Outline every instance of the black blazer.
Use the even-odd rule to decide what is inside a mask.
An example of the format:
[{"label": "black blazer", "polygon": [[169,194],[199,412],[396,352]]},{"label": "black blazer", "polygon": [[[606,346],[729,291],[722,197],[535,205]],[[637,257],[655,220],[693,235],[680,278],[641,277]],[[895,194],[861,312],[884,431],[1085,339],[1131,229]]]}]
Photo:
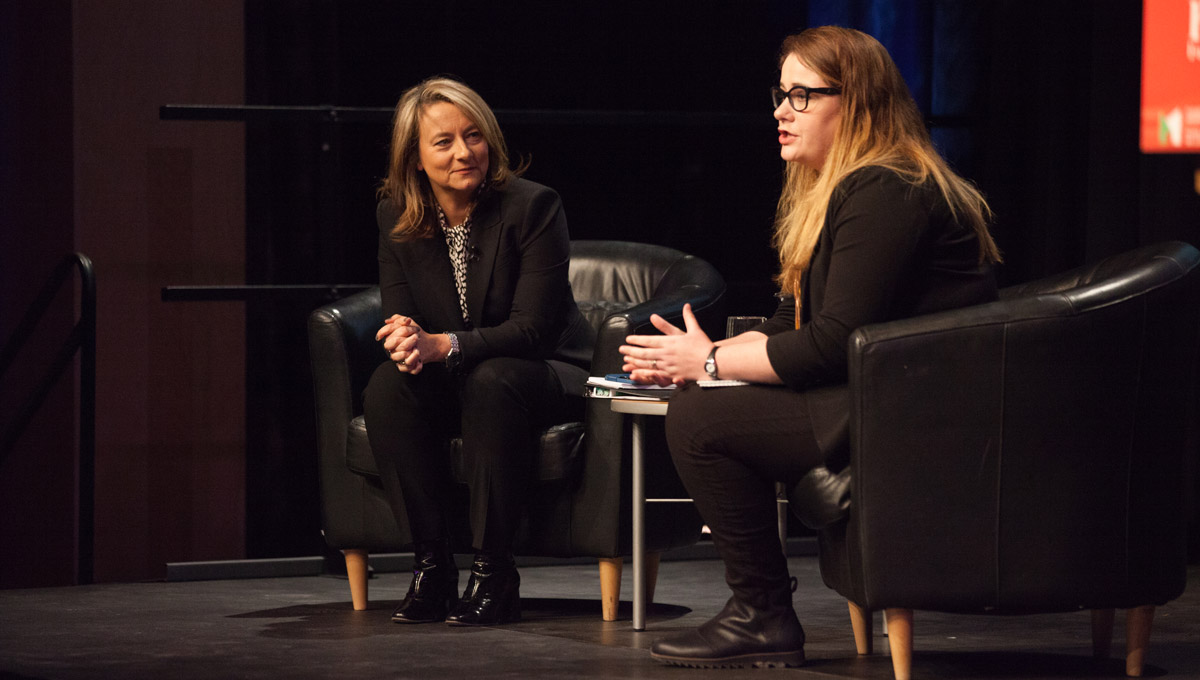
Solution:
[{"label": "black blazer", "polygon": [[871,166],[853,173],[836,186],[812,260],[801,285],[801,325],[796,329],[794,297],[784,297],[775,315],[759,329],[771,336],[766,346],[772,367],[790,388],[807,391],[811,421],[819,444],[827,456],[848,451],[847,344],[851,333],[861,326],[996,300],[997,288],[992,266],[979,263],[979,242],[973,230],[955,219],[935,185],[914,186],[891,170]]},{"label": "black blazer", "polygon": [[[467,304],[473,328],[464,327],[446,241],[439,229],[432,237],[397,243],[389,235],[397,219],[395,206],[385,198],[378,206],[380,288],[384,319],[396,313],[411,317],[429,333],[457,332],[465,370],[487,358],[503,356],[546,360],[588,368],[595,332],[575,304],[568,278],[570,244],[566,219],[557,193],[546,186],[516,178],[501,189],[489,190],[473,212],[467,271]],[[579,372],[555,367],[568,390]]]}]

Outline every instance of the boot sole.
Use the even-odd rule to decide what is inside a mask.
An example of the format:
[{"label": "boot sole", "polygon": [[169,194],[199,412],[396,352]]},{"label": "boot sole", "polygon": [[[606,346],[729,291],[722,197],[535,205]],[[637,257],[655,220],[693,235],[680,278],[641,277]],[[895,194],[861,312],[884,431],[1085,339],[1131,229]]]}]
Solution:
[{"label": "boot sole", "polygon": [[521,620],[520,601],[519,593],[505,604],[494,619],[488,620],[464,621],[466,620],[451,618],[449,614],[446,619],[446,623],[451,626],[471,626],[475,627],[500,625],[508,623],[518,622]]},{"label": "boot sole", "polygon": [[652,658],[670,665],[695,668],[741,668],[750,667],[763,669],[797,667],[803,665],[805,658],[803,650],[798,651],[760,654],[752,654],[713,658],[680,657],[667,656],[651,653]]},{"label": "boot sole", "polygon": [[428,618],[412,618],[403,616],[399,616],[394,612],[391,618],[392,622],[402,624],[415,624],[438,623],[444,622],[448,613],[457,602],[457,598],[452,598],[447,601],[445,610],[447,613],[442,615]]},{"label": "boot sole", "polygon": [[392,616],[391,618],[392,622],[402,624],[415,624],[438,623],[445,621],[445,617],[437,618],[418,619]]},{"label": "boot sole", "polygon": [[500,616],[494,621],[469,622],[460,620],[447,619],[446,622],[449,626],[462,627],[483,627],[518,622],[522,619],[519,611],[515,612]]}]

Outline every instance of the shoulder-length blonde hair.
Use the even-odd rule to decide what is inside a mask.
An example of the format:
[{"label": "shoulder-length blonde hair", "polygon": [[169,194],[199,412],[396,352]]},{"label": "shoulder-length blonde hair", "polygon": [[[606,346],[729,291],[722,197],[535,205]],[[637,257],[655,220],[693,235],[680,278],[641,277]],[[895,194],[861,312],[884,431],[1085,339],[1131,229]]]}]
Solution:
[{"label": "shoulder-length blonde hair", "polygon": [[393,201],[399,219],[389,235],[398,242],[431,236],[435,227],[434,197],[427,176],[417,169],[419,158],[419,126],[421,117],[429,106],[438,102],[446,102],[454,105],[478,127],[488,146],[489,164],[483,190],[499,188],[523,171],[525,166],[514,169],[510,168],[506,143],[494,113],[478,93],[459,81],[444,77],[431,77],[405,91],[397,103],[394,116],[388,172],[377,193],[380,198]]},{"label": "shoulder-length blonde hair", "polygon": [[891,56],[877,40],[861,31],[833,26],[810,28],[783,40],[779,61],[780,67],[790,54],[824,78],[830,87],[840,88],[840,119],[829,153],[820,169],[807,168],[798,163],[787,163],[784,186],[777,208],[773,243],[779,254],[781,269],[777,279],[783,291],[798,293],[801,278],[809,266],[835,186],[850,173],[867,166],[884,166],[897,172],[916,185],[931,181],[939,188],[954,216],[975,230],[980,244],[980,261],[1000,262],[1000,254],[987,229],[992,214],[982,194],[970,183],[953,172],[934,147],[919,110]]}]

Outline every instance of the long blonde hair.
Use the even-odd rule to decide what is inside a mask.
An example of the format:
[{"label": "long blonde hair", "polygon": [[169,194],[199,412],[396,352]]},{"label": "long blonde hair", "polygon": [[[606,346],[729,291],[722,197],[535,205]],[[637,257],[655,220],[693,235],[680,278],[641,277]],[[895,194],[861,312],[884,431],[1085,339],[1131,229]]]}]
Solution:
[{"label": "long blonde hair", "polygon": [[980,261],[1000,262],[1000,254],[987,229],[992,214],[982,194],[970,183],[953,172],[934,147],[920,113],[900,73],[886,49],[871,36],[856,30],[833,26],[811,28],[786,38],[781,46],[780,67],[790,54],[824,78],[830,87],[840,88],[840,121],[829,153],[819,171],[794,163],[787,163],[783,189],[777,207],[773,242],[782,265],[777,281],[784,292],[798,293],[802,276],[809,267],[835,186],[852,172],[867,166],[882,166],[896,171],[915,185],[932,181],[942,193],[953,215],[976,231],[980,246]]},{"label": "long blonde hair", "polygon": [[524,167],[510,168],[506,144],[499,125],[493,112],[480,95],[463,83],[446,77],[432,77],[405,91],[397,103],[394,116],[388,174],[377,192],[378,196],[392,201],[397,209],[398,219],[390,235],[396,241],[406,241],[429,236],[433,233],[435,222],[435,200],[427,176],[417,169],[419,158],[419,121],[427,107],[438,102],[446,102],[454,105],[478,127],[488,145],[489,163],[484,190],[499,188],[523,171]]}]

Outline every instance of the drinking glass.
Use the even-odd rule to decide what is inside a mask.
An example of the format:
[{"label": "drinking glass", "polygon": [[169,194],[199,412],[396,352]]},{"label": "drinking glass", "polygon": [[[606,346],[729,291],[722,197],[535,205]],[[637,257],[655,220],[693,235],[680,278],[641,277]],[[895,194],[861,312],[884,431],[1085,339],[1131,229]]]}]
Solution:
[{"label": "drinking glass", "polygon": [[735,336],[753,328],[766,321],[766,317],[762,316],[728,316],[726,324],[726,338]]}]

